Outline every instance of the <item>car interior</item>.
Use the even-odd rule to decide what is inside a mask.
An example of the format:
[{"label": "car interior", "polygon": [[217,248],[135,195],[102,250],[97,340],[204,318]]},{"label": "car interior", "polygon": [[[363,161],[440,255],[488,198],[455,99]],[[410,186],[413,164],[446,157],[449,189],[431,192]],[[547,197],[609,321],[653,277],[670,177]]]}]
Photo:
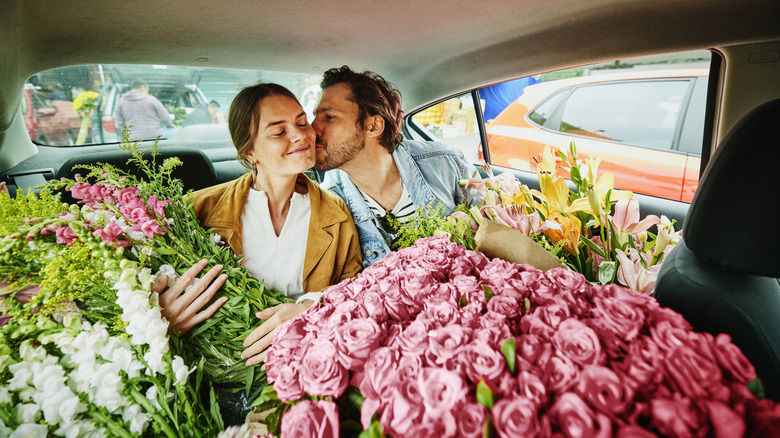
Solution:
[{"label": "car interior", "polygon": [[[693,51],[709,51],[709,74],[701,145],[694,145],[702,176],[692,203],[637,194],[642,214],[666,215],[683,229],[684,242],[665,265],[655,293],[660,303],[681,312],[699,330],[730,333],[756,367],[770,396],[780,401],[780,258],[777,254],[780,193],[774,172],[780,157],[780,138],[773,129],[780,118],[777,101],[780,95],[780,2],[773,0],[691,0],[638,2],[630,0],[471,1],[397,0],[378,2],[272,2],[240,1],[216,4],[203,0],[183,2],[136,1],[111,3],[95,0],[75,2],[4,0],[0,6],[0,127],[0,178],[12,192],[32,190],[49,179],[73,175],[73,164],[108,162],[122,165],[124,158],[116,142],[67,147],[39,144],[29,134],[19,110],[28,79],[46,70],[83,65],[139,64],[286,73],[318,77],[329,68],[343,65],[379,73],[401,91],[405,116],[404,134],[407,138],[441,140],[414,118],[423,111],[456,98],[480,108],[480,90],[511,80],[591,65],[617,64],[617,60]],[[161,155],[181,157],[185,165],[176,173],[190,190],[236,179],[245,171],[237,161],[225,124],[192,126],[159,140]],[[483,111],[473,111],[473,158],[476,166],[491,159]],[[511,172],[530,188],[539,188],[536,173],[494,165],[493,172]]]}]

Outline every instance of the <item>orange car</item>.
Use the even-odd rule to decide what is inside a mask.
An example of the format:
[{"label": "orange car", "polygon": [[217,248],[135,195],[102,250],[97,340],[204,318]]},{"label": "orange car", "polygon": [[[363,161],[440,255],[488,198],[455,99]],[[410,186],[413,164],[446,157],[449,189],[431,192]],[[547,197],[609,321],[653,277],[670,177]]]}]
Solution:
[{"label": "orange car", "polygon": [[602,159],[598,170],[614,174],[616,187],[668,199],[690,202],[697,187],[704,126],[706,94],[709,68],[689,68],[671,70],[637,71],[587,76],[540,83],[526,87],[521,95],[488,124],[487,133],[491,164],[533,172],[532,159],[539,155],[547,144],[566,151],[573,140],[580,155]]}]

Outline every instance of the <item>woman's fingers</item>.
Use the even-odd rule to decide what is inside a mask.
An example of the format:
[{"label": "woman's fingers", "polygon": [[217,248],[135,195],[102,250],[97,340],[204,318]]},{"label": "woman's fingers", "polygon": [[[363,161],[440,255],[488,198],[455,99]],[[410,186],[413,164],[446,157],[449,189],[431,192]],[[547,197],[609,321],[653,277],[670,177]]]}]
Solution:
[{"label": "woman's fingers", "polygon": [[276,334],[280,330],[280,325],[279,325],[255,342],[251,344],[242,352],[241,357],[246,360],[246,365],[249,366],[256,365],[264,361],[266,355],[267,349],[271,344]]},{"label": "woman's fingers", "polygon": [[[201,260],[188,269],[172,286],[160,294],[160,301],[161,313],[169,322],[169,332],[175,330],[184,333],[196,325],[210,317],[227,301],[226,297],[221,298],[206,309],[203,309],[227,280],[227,274],[218,275],[223,265],[217,265],[213,267],[200,278],[192,282],[207,264],[208,260]],[[153,290],[159,291],[162,278],[153,284]]]},{"label": "woman's fingers", "polygon": [[178,329],[180,333],[184,333],[193,327],[202,322],[213,316],[216,312],[228,299],[227,297],[221,297],[210,306],[208,308],[197,313],[191,318],[184,321],[183,323]]}]

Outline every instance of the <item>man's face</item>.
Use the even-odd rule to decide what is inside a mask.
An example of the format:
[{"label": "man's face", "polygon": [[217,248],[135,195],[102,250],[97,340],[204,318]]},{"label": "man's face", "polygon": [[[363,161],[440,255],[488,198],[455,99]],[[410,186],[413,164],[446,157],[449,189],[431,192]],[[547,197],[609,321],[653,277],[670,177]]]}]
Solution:
[{"label": "man's face", "polygon": [[358,111],[358,106],[350,100],[351,94],[350,88],[344,84],[336,84],[323,90],[320,100],[315,111],[316,116],[312,124],[317,135],[316,168],[322,171],[340,167],[354,158],[365,146],[365,131],[357,127]]}]

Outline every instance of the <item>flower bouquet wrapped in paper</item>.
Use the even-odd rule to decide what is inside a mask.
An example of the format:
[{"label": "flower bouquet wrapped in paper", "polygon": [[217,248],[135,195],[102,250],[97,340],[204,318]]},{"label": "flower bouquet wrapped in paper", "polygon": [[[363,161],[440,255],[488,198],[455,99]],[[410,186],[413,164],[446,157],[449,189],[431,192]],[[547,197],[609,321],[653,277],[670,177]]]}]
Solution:
[{"label": "flower bouquet wrapped in paper", "polygon": [[267,408],[282,403],[266,420],[271,430],[289,436],[359,436],[471,437],[494,436],[774,436],[780,433],[780,404],[757,398],[748,387],[757,388],[754,369],[728,336],[694,332],[679,314],[659,306],[653,298],[616,285],[591,285],[582,274],[557,267],[544,273],[528,265],[518,265],[462,248],[443,237],[419,239],[414,246],[392,253],[354,278],[327,289],[321,302],[282,327],[268,354],[265,367],[274,392],[266,391]]}]

